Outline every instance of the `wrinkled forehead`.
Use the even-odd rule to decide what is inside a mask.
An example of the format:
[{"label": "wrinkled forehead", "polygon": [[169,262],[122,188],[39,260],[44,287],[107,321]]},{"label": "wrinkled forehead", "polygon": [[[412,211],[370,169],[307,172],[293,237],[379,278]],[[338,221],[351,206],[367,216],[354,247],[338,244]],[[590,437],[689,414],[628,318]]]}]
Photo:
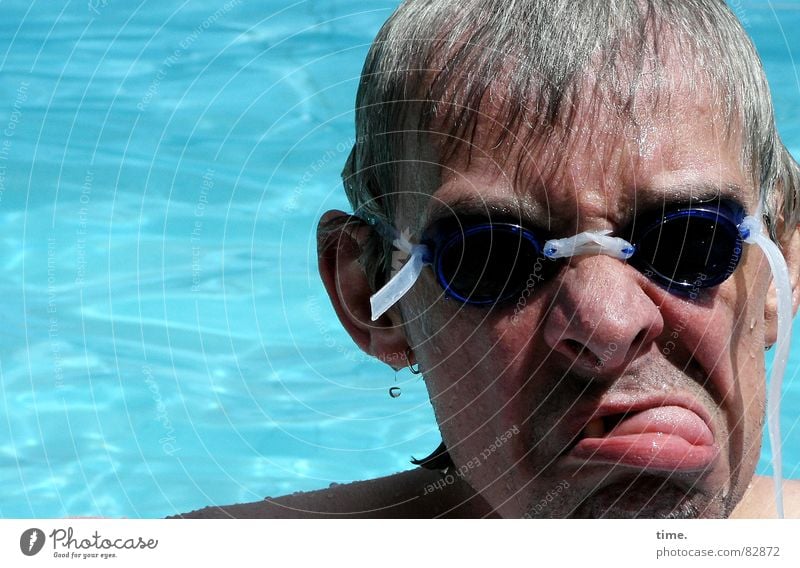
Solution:
[{"label": "wrinkled forehead", "polygon": [[608,81],[601,70],[589,69],[564,95],[558,114],[550,120],[542,117],[534,96],[523,104],[521,116],[508,116],[508,93],[501,82],[490,86],[475,109],[471,129],[451,122],[456,114],[443,108],[426,128],[409,136],[407,145],[411,155],[402,188],[414,187],[404,198],[402,226],[424,225],[430,213],[455,200],[486,200],[488,209],[494,204],[519,202],[519,208],[542,208],[576,212],[586,204],[624,218],[643,200],[657,200],[659,190],[688,192],[686,188],[701,188],[704,195],[716,187],[733,194],[744,206],[754,206],[757,195],[742,163],[742,131],[737,122],[725,115],[723,96],[706,77],[692,69],[683,58],[674,56],[655,68],[634,71],[618,70],[613,81]]}]

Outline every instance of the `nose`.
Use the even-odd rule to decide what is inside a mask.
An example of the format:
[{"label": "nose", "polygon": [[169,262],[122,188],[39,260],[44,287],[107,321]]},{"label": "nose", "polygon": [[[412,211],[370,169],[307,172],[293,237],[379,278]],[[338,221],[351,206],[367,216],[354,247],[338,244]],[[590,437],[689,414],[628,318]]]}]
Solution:
[{"label": "nose", "polygon": [[641,287],[639,274],[617,259],[600,255],[574,258],[562,277],[551,308],[544,323],[543,337],[550,349],[564,356],[576,370],[589,368],[596,374],[617,372],[633,361],[639,353],[644,353],[648,345],[662,334],[664,322],[659,308]]}]

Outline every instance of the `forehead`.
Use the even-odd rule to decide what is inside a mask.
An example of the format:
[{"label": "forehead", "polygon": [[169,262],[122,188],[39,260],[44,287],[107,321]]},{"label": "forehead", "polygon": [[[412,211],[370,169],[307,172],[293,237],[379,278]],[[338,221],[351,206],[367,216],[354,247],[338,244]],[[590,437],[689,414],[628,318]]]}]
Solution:
[{"label": "forehead", "polygon": [[[404,209],[415,217],[405,220],[405,226],[424,225],[431,216],[438,216],[454,205],[519,210],[520,215],[575,227],[575,222],[615,224],[624,222],[640,207],[656,203],[719,196],[734,198],[753,211],[757,195],[742,165],[742,142],[740,128],[727,126],[711,90],[686,81],[683,73],[677,70],[655,84],[643,80],[627,104],[611,89],[596,89],[597,79],[588,74],[575,91],[587,95],[576,97],[561,121],[532,137],[523,127],[507,134],[499,144],[496,104],[490,95],[482,105],[471,138],[458,141],[455,151],[442,160],[441,146],[448,139],[446,125],[439,124],[418,149],[427,163],[438,163],[436,175],[414,180],[413,187],[426,186],[430,189],[419,193],[414,204]],[[588,226],[580,230],[609,228],[613,226]],[[426,168],[418,168],[413,174],[419,178]]]}]

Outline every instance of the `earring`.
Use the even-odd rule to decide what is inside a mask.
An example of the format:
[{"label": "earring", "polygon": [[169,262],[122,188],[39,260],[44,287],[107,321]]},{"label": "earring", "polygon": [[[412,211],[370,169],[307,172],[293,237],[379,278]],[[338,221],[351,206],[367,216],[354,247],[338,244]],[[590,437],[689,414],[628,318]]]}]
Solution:
[{"label": "earring", "polygon": [[408,367],[412,374],[416,375],[421,374],[421,370],[418,362],[415,367],[410,361],[413,353],[410,347],[407,347],[405,354],[406,356],[406,360],[408,363]]}]

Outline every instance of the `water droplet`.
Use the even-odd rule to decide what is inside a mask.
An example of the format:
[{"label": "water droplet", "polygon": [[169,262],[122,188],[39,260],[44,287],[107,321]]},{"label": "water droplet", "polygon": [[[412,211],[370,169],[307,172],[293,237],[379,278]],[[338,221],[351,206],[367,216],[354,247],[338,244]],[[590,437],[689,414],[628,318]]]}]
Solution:
[{"label": "water droplet", "polygon": [[391,387],[389,390],[389,394],[391,398],[396,398],[400,396],[401,395],[401,391],[400,387]]}]

